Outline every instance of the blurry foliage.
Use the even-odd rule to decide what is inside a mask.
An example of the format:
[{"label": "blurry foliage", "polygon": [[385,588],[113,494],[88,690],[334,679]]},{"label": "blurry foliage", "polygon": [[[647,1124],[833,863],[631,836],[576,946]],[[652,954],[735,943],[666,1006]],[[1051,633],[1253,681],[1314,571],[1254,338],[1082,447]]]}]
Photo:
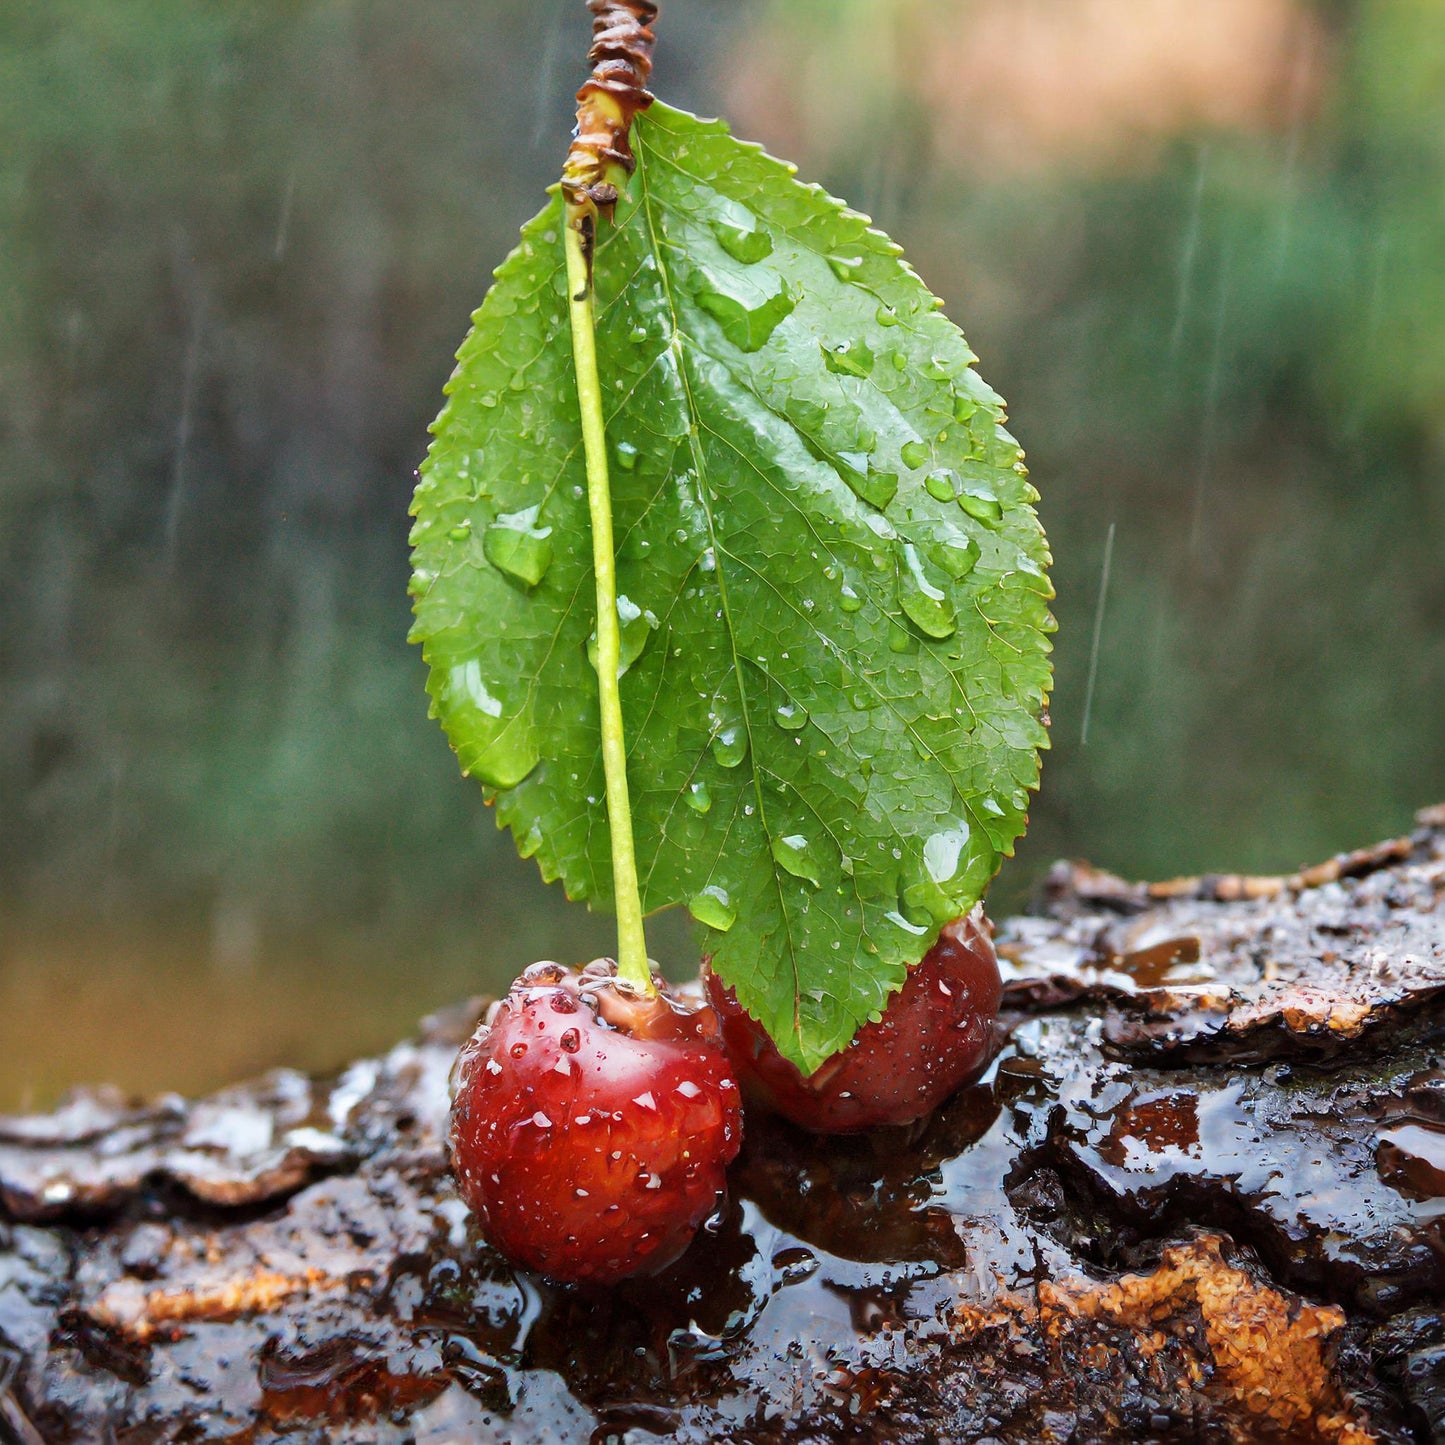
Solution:
[{"label": "blurry foliage", "polygon": [[[14,940],[36,919],[213,920],[216,948],[286,949],[303,937],[456,978],[494,948],[493,982],[538,948],[576,951],[607,933],[544,895],[458,776],[424,704],[421,662],[405,648],[405,504],[454,347],[487,279],[558,166],[586,35],[581,0],[438,0],[413,8],[366,0],[13,0],[0,9],[0,912]],[[966,105],[940,131],[912,76],[918,33],[952,37],[965,67],[976,0],[791,0],[773,5],[670,0],[656,81],[669,101],[730,114],[745,135],[805,137],[794,160],[888,225],[962,325],[1015,412],[1057,558],[1060,624],[1054,747],[1024,858],[1003,879],[1012,896],[1047,857],[1066,850],[1130,872],[1289,865],[1400,827],[1445,781],[1445,15],[1434,0],[1308,6],[1317,85],[1250,128],[1198,123],[1093,164],[971,165]],[[1109,522],[1119,527],[1087,748],[1079,733],[1101,551]],[[808,77],[748,93],[748,58],[803,45]]]}]

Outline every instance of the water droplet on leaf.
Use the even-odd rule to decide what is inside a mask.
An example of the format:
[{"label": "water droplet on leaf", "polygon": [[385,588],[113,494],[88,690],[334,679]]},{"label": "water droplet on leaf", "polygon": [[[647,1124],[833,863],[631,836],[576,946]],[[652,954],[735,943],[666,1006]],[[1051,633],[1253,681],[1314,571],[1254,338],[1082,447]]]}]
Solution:
[{"label": "water droplet on leaf", "polygon": [[711,742],[711,750],[717,763],[724,768],[734,768],[741,764],[747,754],[748,749],[747,734],[741,723],[730,723],[719,729]]},{"label": "water droplet on leaf", "polygon": [[926,840],[923,849],[924,864],[931,879],[939,885],[946,885],[959,874],[961,861],[966,861],[965,849],[970,835],[970,829],[966,823],[960,822],[956,826],[933,835]]},{"label": "water droplet on leaf", "polygon": [[512,788],[524,780],[541,761],[533,737],[530,717],[524,713],[507,717],[501,700],[490,691],[483,676],[481,659],[475,658],[454,665],[442,677],[438,701],[452,720],[449,727],[462,769],[496,788]]},{"label": "water droplet on leaf", "polygon": [[841,281],[850,282],[856,279],[860,272],[863,264],[863,257],[859,255],[847,256],[838,254],[828,256],[828,263],[835,276]]},{"label": "water droplet on leaf", "polygon": [[796,398],[789,402],[789,415],[799,429],[807,433],[817,433],[822,427],[829,408],[829,403],[812,401],[802,398]]},{"label": "water droplet on leaf", "polygon": [[710,792],[705,781],[701,780],[696,780],[688,784],[684,797],[688,807],[698,814],[705,814],[710,810],[712,803]]},{"label": "water droplet on leaf", "polygon": [[925,481],[926,490],[937,500],[947,502],[956,500],[961,490],[961,483],[957,473],[949,469],[938,469],[929,473]]},{"label": "water droplet on leaf", "polygon": [[870,374],[874,363],[874,354],[864,341],[844,341],[833,345],[820,344],[825,364],[828,370],[838,374],[866,377]]},{"label": "water droplet on leaf", "polygon": [[917,548],[911,543],[904,543],[900,550],[898,575],[900,603],[908,616],[925,634],[938,640],[952,636],[957,629],[956,610],[947,593],[929,578]]},{"label": "water droplet on leaf", "polygon": [[623,470],[628,471],[634,470],[637,464],[639,453],[637,446],[624,441],[616,443],[615,452],[617,465]]},{"label": "water droplet on leaf", "polygon": [[931,448],[925,441],[915,439],[903,444],[900,450],[900,457],[904,465],[910,469],[915,469],[922,466],[931,457]]},{"label": "water droplet on leaf", "polygon": [[916,937],[925,936],[929,931],[928,926],[912,923],[898,911],[890,911],[884,915],[886,919],[897,927]]},{"label": "water droplet on leaf", "polygon": [[[659,626],[659,620],[650,610],[644,609],[620,593],[617,599],[620,639],[618,677],[623,676],[637,660],[645,649],[653,631]],[[598,667],[597,635],[595,631],[588,638],[587,649],[588,658],[594,670]]]},{"label": "water droplet on leaf", "polygon": [[771,850],[774,860],[789,874],[819,887],[821,881],[821,871],[819,863],[811,844],[805,835],[793,834],[779,837],[773,841]]},{"label": "water droplet on leaf", "polygon": [[700,274],[693,291],[697,305],[718,322],[727,340],[744,352],[755,352],[765,345],[777,327],[795,309],[797,298],[780,278],[774,277],[778,289],[770,294],[740,275],[726,281]]},{"label": "water droplet on leaf", "polygon": [[927,544],[928,559],[956,582],[972,571],[980,555],[980,549],[977,542],[961,530],[946,522],[937,523],[934,540]]},{"label": "water droplet on leaf", "polygon": [[980,487],[971,487],[960,491],[958,498],[959,505],[967,514],[980,521],[990,524],[994,524],[1001,520],[1003,510],[1002,503],[990,490]]},{"label": "water droplet on leaf", "polygon": [[552,557],[551,528],[537,525],[540,509],[539,505],[514,513],[501,515],[486,530],[483,537],[483,550],[489,562],[501,571],[531,587],[536,586],[546,573]]},{"label": "water droplet on leaf", "polygon": [[806,709],[792,700],[787,700],[775,708],[774,717],[779,726],[789,731],[797,731],[804,727],[808,720],[809,715]]},{"label": "water droplet on leaf", "polygon": [[837,455],[838,472],[854,493],[874,507],[885,509],[898,493],[898,479],[895,473],[881,471],[873,466],[867,454],[862,452],[844,452]]},{"label": "water droplet on leaf", "polygon": [[754,264],[766,258],[773,251],[773,241],[769,232],[755,225],[747,226],[720,219],[712,224],[713,233],[722,249],[735,260],[745,264]]},{"label": "water droplet on leaf", "polygon": [[725,932],[731,928],[736,919],[736,909],[727,890],[719,885],[711,884],[704,888],[689,901],[688,908],[693,917],[699,922],[720,932]]}]

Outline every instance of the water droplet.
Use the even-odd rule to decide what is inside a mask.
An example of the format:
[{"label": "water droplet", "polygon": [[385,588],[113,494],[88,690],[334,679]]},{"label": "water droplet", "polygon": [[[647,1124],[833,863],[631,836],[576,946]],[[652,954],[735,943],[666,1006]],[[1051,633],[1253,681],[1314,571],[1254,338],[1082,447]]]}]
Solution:
[{"label": "water droplet", "polygon": [[924,864],[931,879],[939,885],[946,885],[959,874],[961,861],[966,861],[965,849],[970,835],[970,829],[966,823],[959,822],[956,826],[933,835],[926,840],[923,849]]},{"label": "water droplet", "polygon": [[709,811],[712,804],[711,796],[706,782],[702,780],[695,780],[689,784],[684,795],[687,806],[695,812],[701,814],[705,814]]},{"label": "water droplet", "polygon": [[928,461],[931,455],[930,445],[917,438],[903,444],[900,450],[900,457],[904,465],[910,469],[916,469]]},{"label": "water droplet", "polygon": [[[622,677],[642,654],[653,632],[660,624],[654,613],[637,605],[624,595],[619,594],[617,599],[620,639],[618,678]],[[597,635],[594,629],[587,642],[587,655],[593,669],[598,668]]]},{"label": "water droplet", "polygon": [[472,524],[470,520],[466,519],[449,529],[448,536],[450,540],[458,542],[466,541],[471,536]]},{"label": "water droplet", "polygon": [[775,720],[779,726],[789,731],[796,731],[802,729],[808,721],[809,714],[806,709],[790,699],[776,706],[774,713]]},{"label": "water droplet", "polygon": [[977,520],[990,524],[994,524],[1001,520],[1003,511],[1002,502],[989,490],[982,487],[971,487],[960,491],[958,498],[959,505],[966,513]]},{"label": "water droplet", "polygon": [[501,571],[531,587],[536,586],[545,574],[552,558],[551,528],[537,525],[540,505],[514,513],[501,515],[486,530],[483,537],[483,549],[488,561]]},{"label": "water droplet", "polygon": [[939,522],[934,538],[927,546],[928,559],[954,580],[959,580],[972,571],[980,556],[980,549],[977,542],[961,530],[946,522]]},{"label": "water droplet", "polygon": [[497,405],[497,398],[494,393],[488,392],[482,394],[478,399],[481,406],[488,409],[493,408]]},{"label": "water droplet", "polygon": [[615,453],[617,465],[623,470],[628,471],[634,470],[637,464],[639,452],[636,446],[628,442],[623,441],[616,444]]},{"label": "water droplet", "polygon": [[891,364],[896,371],[902,372],[908,369],[909,361],[906,353],[900,350],[895,350],[891,355]]},{"label": "water droplet", "polygon": [[789,874],[817,886],[821,884],[821,871],[817,857],[807,837],[800,834],[780,836],[773,840],[771,850],[774,860]]},{"label": "water droplet", "polygon": [[649,333],[646,328],[640,325],[635,325],[630,330],[628,334],[629,341],[635,345],[639,345],[647,339]]},{"label": "water droplet", "polygon": [[957,630],[956,610],[949,596],[929,578],[917,548],[911,543],[904,543],[900,549],[899,568],[899,600],[908,617],[928,636],[938,639],[951,637]]},{"label": "water droplet", "polygon": [[575,1053],[579,1050],[581,1043],[580,1031],[575,1028],[570,1028],[563,1031],[559,1039],[559,1043],[562,1049],[568,1053]]},{"label": "water droplet", "polygon": [[854,613],[861,609],[864,601],[860,589],[861,584],[857,578],[850,576],[844,580],[841,589],[840,604],[844,612]]},{"label": "water droplet", "polygon": [[859,255],[847,256],[835,253],[827,258],[830,268],[839,280],[845,282],[850,282],[856,279],[863,265],[863,257]]},{"label": "water droplet", "polygon": [[980,808],[993,816],[1000,817],[1005,816],[1005,810],[995,797],[986,794],[980,801]]},{"label": "water droplet", "polygon": [[898,911],[890,911],[884,915],[886,919],[897,927],[916,937],[926,935],[929,931],[927,926],[912,923]]},{"label": "water droplet", "polygon": [[711,745],[712,754],[719,765],[725,768],[733,768],[741,764],[747,754],[748,748],[747,734],[741,723],[730,723],[721,727],[714,736]]},{"label": "water droplet", "polygon": [[925,481],[926,490],[937,500],[946,502],[956,500],[961,490],[961,482],[956,472],[949,469],[938,469],[929,473]]},{"label": "water droplet", "polygon": [[525,1056],[528,1051],[528,1045],[524,1042],[519,1042],[512,1045],[510,1051],[511,1056],[519,1059]]},{"label": "water droplet", "polygon": [[874,354],[864,341],[844,341],[830,346],[819,342],[826,367],[831,372],[858,377],[867,377],[871,372],[874,362]]},{"label": "water droplet", "polygon": [[736,909],[727,890],[719,885],[710,884],[693,897],[688,904],[689,911],[697,921],[720,932],[725,932],[731,928],[736,919]]},{"label": "water droplet", "polygon": [[792,420],[803,432],[816,433],[821,429],[829,409],[829,404],[825,402],[817,402],[797,397],[790,402],[789,413]]},{"label": "water droplet", "polygon": [[967,395],[960,393],[955,395],[953,409],[953,413],[956,420],[961,423],[967,423],[975,414],[977,410],[977,403]]},{"label": "water droplet", "polygon": [[712,231],[722,249],[735,260],[745,264],[754,264],[766,258],[773,251],[773,241],[770,233],[754,224],[744,225],[720,219],[712,223]]},{"label": "water droplet", "polygon": [[779,289],[770,294],[740,275],[721,282],[718,278],[699,274],[693,293],[698,306],[718,322],[727,340],[744,352],[755,352],[765,345],[777,327],[795,308],[798,299],[780,278],[774,277]]},{"label": "water droplet", "polygon": [[802,1282],[816,1273],[820,1265],[818,1257],[810,1250],[803,1246],[794,1246],[778,1250],[772,1257],[771,1264],[778,1274],[780,1283],[785,1286]]},{"label": "water droplet", "polygon": [[876,323],[883,327],[891,327],[899,324],[899,319],[896,310],[892,307],[885,305],[880,305],[875,314]]},{"label": "water droplet", "polygon": [[526,713],[505,717],[503,704],[488,688],[483,676],[481,659],[475,658],[452,666],[441,680],[438,700],[452,723],[454,743],[462,769],[469,774],[474,773],[484,782],[499,789],[517,786],[541,761],[534,741],[530,718]]},{"label": "water droplet", "polygon": [[837,455],[837,470],[850,489],[863,500],[882,511],[892,502],[898,491],[898,479],[895,473],[881,471],[874,467],[865,452],[844,452]]},{"label": "water droplet", "polygon": [[906,628],[894,623],[890,623],[889,636],[889,648],[892,653],[903,655],[910,654],[917,651],[919,645],[916,637]]}]

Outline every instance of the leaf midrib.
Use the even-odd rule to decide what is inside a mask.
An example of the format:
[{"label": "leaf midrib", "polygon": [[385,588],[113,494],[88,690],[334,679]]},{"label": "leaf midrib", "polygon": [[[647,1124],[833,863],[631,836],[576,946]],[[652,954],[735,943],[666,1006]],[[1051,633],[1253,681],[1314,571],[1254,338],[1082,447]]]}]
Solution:
[{"label": "leaf midrib", "polygon": [[773,857],[773,838],[761,783],[750,704],[729,603],[723,558],[732,554],[720,547],[707,483],[708,469],[697,439],[701,423],[682,351],[682,334],[672,288],[669,266],[660,243],[648,177],[651,151],[643,136],[637,135],[637,175],[640,185],[639,208],[646,220],[651,251],[656,262],[670,326],[669,344],[676,352],[678,373],[689,417],[689,447],[698,475],[698,497],[707,518],[708,532],[716,560],[719,597],[748,744],[748,764],[758,811],[759,826],[767,843],[769,867],[787,947],[788,964],[793,980],[794,1013],[793,1032],[801,1041],[801,982],[791,918]]}]

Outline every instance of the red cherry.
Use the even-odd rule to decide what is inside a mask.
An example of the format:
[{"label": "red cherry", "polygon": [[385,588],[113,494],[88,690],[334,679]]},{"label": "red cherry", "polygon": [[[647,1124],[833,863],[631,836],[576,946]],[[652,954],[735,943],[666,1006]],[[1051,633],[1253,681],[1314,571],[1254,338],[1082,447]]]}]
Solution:
[{"label": "red cherry", "polygon": [[682,1254],[703,1222],[717,1209],[725,1187],[725,1169],[741,1147],[741,1099],[712,1008],[688,1006],[661,987],[653,999],[633,994],[615,981],[612,961],[598,961],[579,974],[550,963],[528,968],[459,1054],[450,1133],[453,1164],[462,1197],[479,1219],[486,1239],[511,1260],[560,1281],[608,1283],[661,1269]]},{"label": "red cherry", "polygon": [[850,1043],[806,1077],[780,1054],[760,1024],[741,1008],[732,989],[708,971],[707,992],[722,1021],[723,1038],[738,1070],[748,1101],[819,1133],[846,1133],[910,1122],[933,1110],[980,1070],[991,1052],[1002,988],[997,959],[980,909],[943,927],[938,940],[891,999],[881,1021],[865,1025]]}]

